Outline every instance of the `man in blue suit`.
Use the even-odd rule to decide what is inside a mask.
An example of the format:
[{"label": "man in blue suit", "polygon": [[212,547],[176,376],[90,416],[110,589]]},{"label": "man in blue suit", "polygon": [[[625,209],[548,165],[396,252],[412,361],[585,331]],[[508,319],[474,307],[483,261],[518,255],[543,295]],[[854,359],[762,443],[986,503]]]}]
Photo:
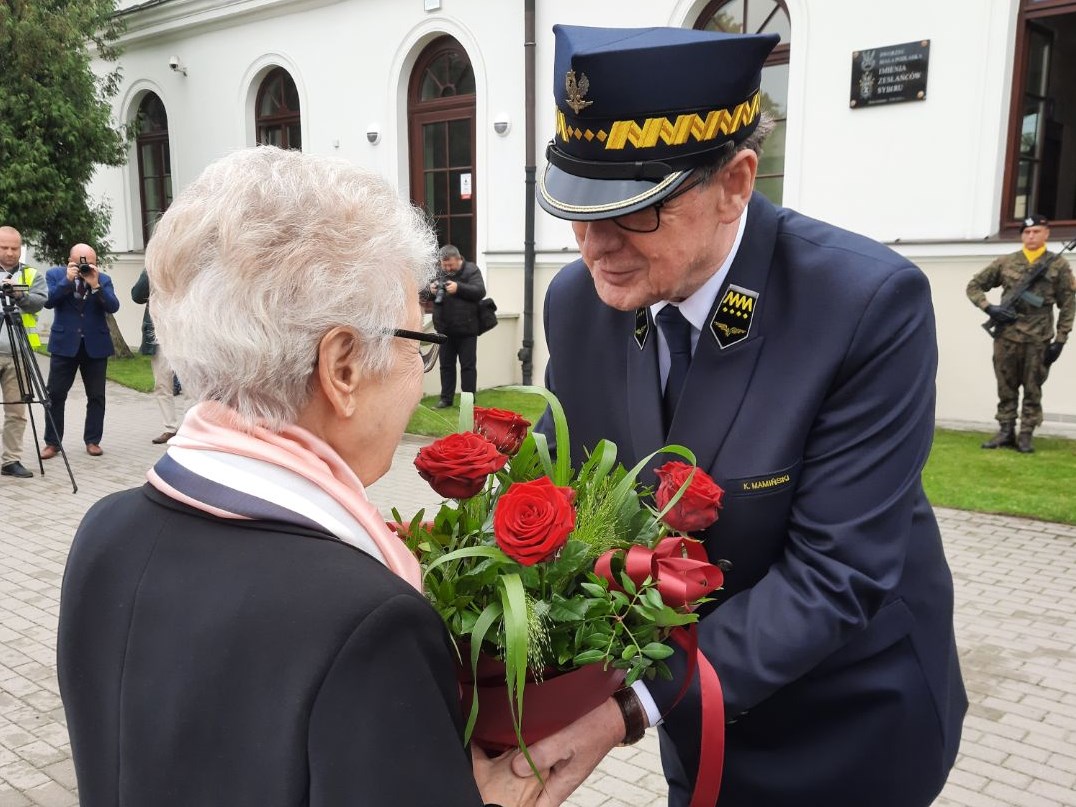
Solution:
[{"label": "man in blue suit", "polygon": [[[601,437],[614,440],[627,467],[669,443],[689,446],[726,493],[718,523],[699,535],[711,559],[731,561],[724,588],[701,612],[697,647],[720,683],[705,698],[682,650],[671,659],[675,680],[640,683],[529,750],[538,768],[554,767],[540,804],[559,804],[615,743],[638,739],[645,724],[657,724],[671,805],[686,806],[697,783],[724,763],[720,807],[926,807],[939,792],[954,761],[967,704],[954,641],[952,581],[937,525],[920,480],[933,437],[936,339],[929,285],[920,269],[876,242],[774,205],[753,190],[762,142],[772,126],[760,88],[760,69],[778,37],[667,29],[608,29],[555,26],[556,131],[538,187],[538,201],[548,213],[570,221],[582,258],[563,268],[550,285],[544,310],[549,356],[546,382],[565,405],[575,465]],[[707,742],[724,742],[724,754],[705,750],[700,738],[703,707],[724,717],[708,724]],[[678,700],[685,677],[694,681]]]},{"label": "man in blue suit", "polygon": [[63,439],[65,403],[77,371],[81,374],[87,397],[87,406],[83,437],[87,452],[93,456],[100,456],[104,421],[107,360],[114,350],[105,315],[117,311],[119,304],[111,278],[98,270],[96,252],[87,244],[76,244],[70,251],[67,266],[50,268],[45,275],[49,294],[44,306],[55,311],[47,347],[51,357],[47,389],[51,400],[50,415],[47,419],[44,439],[46,444],[41,453],[42,460],[56,456]]}]

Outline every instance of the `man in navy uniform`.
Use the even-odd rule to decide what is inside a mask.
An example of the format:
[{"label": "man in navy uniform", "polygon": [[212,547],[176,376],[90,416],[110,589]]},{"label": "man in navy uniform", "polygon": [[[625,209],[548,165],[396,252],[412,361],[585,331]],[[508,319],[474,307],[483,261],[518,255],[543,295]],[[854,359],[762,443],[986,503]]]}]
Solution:
[{"label": "man in navy uniform", "polygon": [[[568,414],[573,464],[602,437],[614,440],[627,467],[666,444],[685,444],[727,493],[718,523],[699,535],[711,559],[732,561],[716,602],[701,609],[698,648],[717,673],[726,721],[721,807],[924,807],[934,800],[954,762],[967,703],[954,642],[952,581],[935,518],[920,482],[933,437],[937,342],[929,286],[921,270],[880,244],[777,206],[753,191],[761,143],[772,126],[759,89],[762,64],[778,39],[768,35],[730,35],[678,29],[608,29],[555,26],[556,131],[538,187],[538,201],[549,214],[570,221],[582,258],[564,267],[550,285],[544,309],[549,358],[546,381]],[[721,759],[701,758],[699,677],[677,702],[688,666],[680,650],[671,660],[675,680],[638,684],[529,750],[539,768],[554,766],[541,804],[558,804],[613,745],[641,737],[640,715],[659,730],[671,806],[687,805],[700,771],[712,772]]]}]

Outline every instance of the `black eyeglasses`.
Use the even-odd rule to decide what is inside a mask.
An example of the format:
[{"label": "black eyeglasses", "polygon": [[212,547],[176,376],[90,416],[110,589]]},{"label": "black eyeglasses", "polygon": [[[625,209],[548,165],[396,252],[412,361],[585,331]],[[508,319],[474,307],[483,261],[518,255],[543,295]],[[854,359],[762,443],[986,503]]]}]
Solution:
[{"label": "black eyeglasses", "polygon": [[424,372],[429,372],[436,364],[440,345],[447,341],[448,336],[434,332],[418,332],[402,329],[392,329],[391,335],[397,337],[416,341],[429,345],[425,350],[419,350],[422,358]]},{"label": "black eyeglasses", "polygon": [[610,219],[615,225],[626,231],[638,233],[648,233],[655,232],[660,226],[660,211],[663,206],[697,186],[707,181],[711,175],[704,173],[689,181],[659,202],[630,213]]}]

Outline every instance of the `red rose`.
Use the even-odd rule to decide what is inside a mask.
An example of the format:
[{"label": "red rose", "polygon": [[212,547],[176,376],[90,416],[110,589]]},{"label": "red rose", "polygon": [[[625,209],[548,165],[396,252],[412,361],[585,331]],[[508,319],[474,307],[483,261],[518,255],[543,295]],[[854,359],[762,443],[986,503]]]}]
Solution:
[{"label": "red rose", "polygon": [[689,486],[679,500],[666,514],[663,519],[668,526],[680,532],[689,533],[707,528],[717,520],[724,492],[704,470],[683,462],[672,461],[655,470],[660,483],[655,496],[658,508],[663,510],[694,469],[694,475]]},{"label": "red rose", "polygon": [[473,432],[450,434],[419,450],[414,463],[421,477],[426,480],[439,495],[448,498],[464,499],[473,496],[483,489],[489,475],[499,470],[506,464],[507,458],[488,440]]},{"label": "red rose", "polygon": [[493,531],[498,545],[508,556],[528,567],[547,558],[563,546],[575,525],[574,492],[570,488],[555,486],[547,476],[533,481],[515,483],[498,499],[493,515]]},{"label": "red rose", "polygon": [[514,455],[518,450],[527,433],[530,422],[513,412],[495,408],[487,408],[474,406],[474,431],[490,440],[503,454]]}]

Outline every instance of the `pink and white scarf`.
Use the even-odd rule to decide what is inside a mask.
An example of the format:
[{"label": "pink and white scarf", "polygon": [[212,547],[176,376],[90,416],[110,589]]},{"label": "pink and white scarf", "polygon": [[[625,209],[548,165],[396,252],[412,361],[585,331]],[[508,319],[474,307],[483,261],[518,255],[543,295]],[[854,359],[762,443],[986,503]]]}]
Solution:
[{"label": "pink and white scarf", "polygon": [[362,549],[421,592],[421,571],[417,561],[371,503],[360,480],[330,445],[302,427],[291,425],[278,432],[259,427],[249,430],[241,428],[235,412],[220,403],[201,402],[190,409],[163,457],[147,473],[149,484],[171,498],[224,519],[266,519],[286,522],[329,532],[341,541]]}]

